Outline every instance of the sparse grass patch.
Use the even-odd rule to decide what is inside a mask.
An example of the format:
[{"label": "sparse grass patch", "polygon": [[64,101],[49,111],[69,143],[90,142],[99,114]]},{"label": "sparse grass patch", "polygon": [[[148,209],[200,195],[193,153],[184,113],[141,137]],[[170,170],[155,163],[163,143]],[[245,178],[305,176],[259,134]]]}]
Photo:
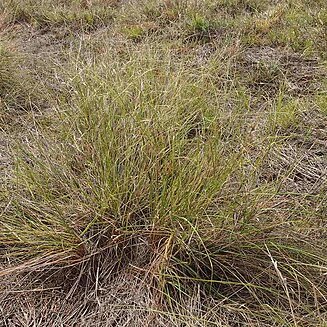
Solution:
[{"label": "sparse grass patch", "polygon": [[40,97],[39,90],[33,79],[33,74],[26,64],[26,59],[23,54],[10,48],[10,46],[4,42],[0,42],[0,47],[0,107],[2,115],[7,109],[15,107],[17,109],[28,110],[40,102]]},{"label": "sparse grass patch", "polygon": [[101,26],[107,25],[113,18],[112,13],[113,11],[110,2],[91,2],[85,1],[59,2],[49,0],[45,1],[40,4],[34,1],[6,0],[3,5],[10,14],[8,15],[9,23],[27,23],[32,25],[37,28],[46,29],[67,26],[72,30],[80,30],[89,31]]},{"label": "sparse grass patch", "polygon": [[245,44],[260,46],[280,46],[290,48],[297,52],[313,55],[317,53],[324,58],[325,38],[325,29],[323,20],[325,8],[323,7],[308,6],[295,1],[287,1],[284,3],[278,3],[274,6],[272,6],[266,11],[246,20],[244,25],[242,38]]},{"label": "sparse grass patch", "polygon": [[251,47],[241,53],[239,62],[237,68],[241,73],[241,83],[245,83],[250,90],[254,93],[260,94],[277,94],[281,90],[291,95],[296,96],[311,94],[323,89],[326,72],[323,63],[314,58],[309,58],[294,52],[286,51],[282,48],[260,47]]},{"label": "sparse grass patch", "polygon": [[232,16],[243,15],[247,13],[252,14],[265,11],[268,9],[272,2],[268,1],[252,0],[219,0],[216,5],[218,10],[222,10],[224,11],[228,14]]}]

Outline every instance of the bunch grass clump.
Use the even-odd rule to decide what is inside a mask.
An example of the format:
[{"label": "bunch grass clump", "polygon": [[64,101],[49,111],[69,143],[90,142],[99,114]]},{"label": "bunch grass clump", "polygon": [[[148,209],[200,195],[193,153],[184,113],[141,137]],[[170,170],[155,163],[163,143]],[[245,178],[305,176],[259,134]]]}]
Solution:
[{"label": "bunch grass clump", "polygon": [[[1,217],[1,233],[2,255],[12,258],[17,268],[8,267],[8,271],[31,270],[34,266],[58,264],[63,265],[89,261],[100,253],[110,256],[110,265],[118,274],[131,266],[146,271],[158,301],[174,312],[181,310],[181,304],[198,289],[204,306],[206,298],[235,306],[235,310],[266,323],[276,322],[283,317],[283,323],[297,324],[301,320],[312,321],[318,312],[325,309],[326,285],[323,281],[326,268],[325,247],[313,240],[310,244],[293,226],[292,220],[272,221],[269,216],[276,210],[268,205],[278,193],[278,182],[258,186],[256,181],[266,162],[259,158],[269,155],[274,147],[271,137],[261,134],[263,147],[254,155],[249,139],[251,131],[247,126],[247,112],[242,111],[242,100],[234,110],[234,115],[227,119],[228,109],[220,99],[227,95],[218,93],[212,73],[217,64],[214,60],[201,69],[201,74],[173,61],[169,50],[144,48],[133,53],[129,60],[119,59],[112,63],[110,54],[99,63],[76,62],[71,71],[71,100],[60,102],[53,118],[59,125],[55,134],[49,132],[36,137],[30,148],[23,147],[17,167],[14,196]],[[277,107],[278,124],[284,124],[285,118]],[[267,132],[271,123],[268,118],[266,128]]]},{"label": "bunch grass clump", "polygon": [[4,27],[3,38],[11,42],[0,42],[0,169],[6,173],[0,176],[0,288],[0,307],[3,325],[58,325],[147,326],[324,326],[327,319],[326,184],[326,128],[325,64],[320,60],[326,7],[322,1],[311,4],[304,0],[299,4],[291,0],[284,3],[254,0],[212,1],[118,1],[114,0],[36,1],[5,0],[0,6],[5,13],[0,22]]}]

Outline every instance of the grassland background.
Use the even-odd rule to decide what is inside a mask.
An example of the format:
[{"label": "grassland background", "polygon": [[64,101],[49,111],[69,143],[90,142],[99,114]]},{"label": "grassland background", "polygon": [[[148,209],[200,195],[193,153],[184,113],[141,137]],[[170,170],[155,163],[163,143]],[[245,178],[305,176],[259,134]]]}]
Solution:
[{"label": "grassland background", "polygon": [[326,1],[292,0],[162,0],[89,0],[61,1],[3,0],[0,6],[0,326],[327,326],[327,203],[327,95],[326,91],[327,5]]}]

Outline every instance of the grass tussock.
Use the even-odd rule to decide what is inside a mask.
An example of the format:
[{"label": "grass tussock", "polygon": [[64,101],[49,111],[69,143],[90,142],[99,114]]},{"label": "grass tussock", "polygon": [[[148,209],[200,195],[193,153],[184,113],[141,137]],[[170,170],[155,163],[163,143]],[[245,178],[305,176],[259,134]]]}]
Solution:
[{"label": "grass tussock", "polygon": [[[252,1],[163,1],[144,1],[137,9],[134,2],[45,2],[34,11],[33,3],[6,2],[4,6],[13,24],[28,23],[35,29],[69,28],[73,31],[78,24],[78,33],[60,49],[61,67],[54,61],[41,71],[54,74],[40,96],[48,105],[35,101],[34,112],[28,119],[32,128],[21,133],[19,138],[9,143],[15,157],[12,173],[2,188],[0,226],[0,253],[4,293],[0,299],[4,323],[42,324],[51,326],[80,324],[106,326],[116,325],[187,326],[325,326],[327,305],[326,202],[326,111],[324,62],[319,57],[322,45],[297,43],[297,39],[286,39],[287,46],[275,43],[269,27],[276,25],[275,33],[293,33],[285,17],[307,14],[303,8],[311,9],[313,23],[327,9],[323,4],[311,6],[304,1],[297,7],[291,0],[286,3]],[[20,71],[5,51],[0,66],[0,84],[5,105],[14,109],[26,106],[27,94],[36,95],[33,89],[19,92],[32,85],[19,77]],[[84,13],[94,15],[101,23],[89,22]],[[309,34],[311,21],[302,23]],[[53,92],[53,82],[61,83]],[[320,24],[313,32],[320,34]]]}]

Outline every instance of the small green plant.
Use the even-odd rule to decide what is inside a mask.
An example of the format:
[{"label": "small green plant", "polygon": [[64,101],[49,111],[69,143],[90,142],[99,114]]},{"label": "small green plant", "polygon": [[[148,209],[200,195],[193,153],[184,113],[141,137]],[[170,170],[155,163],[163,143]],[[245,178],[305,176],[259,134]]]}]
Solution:
[{"label": "small green plant", "polygon": [[272,114],[271,118],[274,125],[278,128],[287,129],[295,125],[298,119],[300,113],[304,108],[305,104],[298,99],[285,100],[282,94],[279,94],[278,99],[276,103],[274,112]]},{"label": "small green plant", "polygon": [[327,115],[327,95],[323,94],[321,94],[316,96],[316,103],[318,106],[318,107],[323,114]]},{"label": "small green plant", "polygon": [[131,26],[124,29],[124,34],[129,38],[133,40],[137,41],[141,39],[145,32],[143,28],[141,26],[137,25],[133,26]]},{"label": "small green plant", "polygon": [[195,14],[191,19],[189,25],[191,30],[197,33],[204,33],[208,32],[211,26],[210,22],[204,17],[198,14]]}]

